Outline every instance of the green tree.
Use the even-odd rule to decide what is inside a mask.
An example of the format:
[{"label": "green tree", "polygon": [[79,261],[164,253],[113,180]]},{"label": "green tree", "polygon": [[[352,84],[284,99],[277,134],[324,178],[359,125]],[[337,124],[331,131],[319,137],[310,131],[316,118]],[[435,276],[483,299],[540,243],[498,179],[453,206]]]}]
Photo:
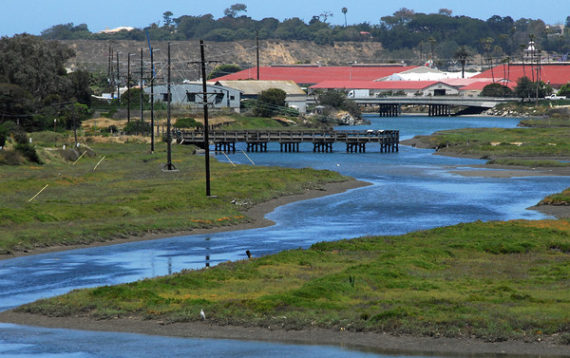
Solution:
[{"label": "green tree", "polygon": [[77,129],[81,127],[81,122],[89,117],[91,113],[86,105],[76,102],[74,102],[64,107],[62,114],[60,118],[64,125],[68,129],[72,129],[74,133],[75,146],[79,145],[78,144],[77,133]]},{"label": "green tree", "polygon": [[247,12],[247,6],[241,3],[237,3],[232,5],[228,8],[224,10],[224,14],[225,16],[235,18],[239,12]]},{"label": "green tree", "polygon": [[41,32],[41,37],[48,40],[64,40],[85,39],[90,38],[92,33],[89,30],[87,24],[81,24],[76,26],[72,23],[69,23],[52,26],[52,27]]},{"label": "green tree", "polygon": [[343,13],[345,21],[345,27],[347,27],[347,22],[346,15],[348,10],[347,7],[343,7],[341,10],[342,14]]},{"label": "green tree", "polygon": [[511,97],[513,96],[513,92],[509,87],[502,85],[498,83],[493,83],[484,87],[480,95],[480,96],[491,97]]},{"label": "green tree", "polygon": [[557,94],[560,96],[565,96],[570,98],[570,82],[567,83],[561,87]]},{"label": "green tree", "polygon": [[19,85],[7,83],[0,83],[0,121],[7,120],[15,121],[19,119],[27,121],[30,120],[35,109],[34,101],[31,94]]},{"label": "green tree", "polygon": [[274,88],[269,89],[261,92],[257,99],[256,104],[254,108],[254,115],[262,117],[270,117],[281,110],[286,106],[285,100],[286,96],[286,92],[280,89]]},{"label": "green tree", "polygon": [[163,25],[169,29],[173,22],[172,18],[173,14],[171,11],[167,11],[163,13]]},{"label": "green tree", "polygon": [[233,73],[238,72],[242,70],[240,66],[236,64],[223,64],[215,67],[213,71],[208,74],[207,78],[208,80],[213,79]]},{"label": "green tree", "polygon": [[466,46],[462,46],[458,48],[453,57],[455,59],[461,64],[462,72],[462,78],[464,78],[465,70],[465,66],[467,61],[471,56],[470,54],[465,47]]},{"label": "green tree", "polygon": [[90,106],[91,105],[92,95],[93,93],[90,86],[91,82],[91,77],[90,73],[84,70],[78,70],[69,74],[70,83],[70,87],[69,96],[76,99],[80,103]]},{"label": "green tree", "polygon": [[[123,93],[120,99],[121,105],[127,105],[127,104],[130,99],[130,104],[131,108],[137,108],[140,106],[141,94],[141,89],[137,87],[138,88],[131,88],[127,91]],[[143,93],[143,104],[150,103],[150,98],[149,94]]]},{"label": "green tree", "polygon": [[331,107],[335,109],[341,109],[346,111],[350,113],[354,118],[359,119],[361,118],[361,111],[358,105],[352,100],[348,100],[343,92],[334,90],[327,90],[318,94],[318,103],[322,105],[327,107]]},{"label": "green tree", "polygon": [[0,123],[0,147],[4,147],[7,139],[10,133],[9,127],[8,127],[7,123]]},{"label": "green tree", "polygon": [[521,102],[525,99],[534,99],[543,98],[551,93],[552,93],[552,88],[548,85],[541,81],[537,82],[532,82],[529,78],[525,76],[518,79],[517,84],[514,91],[516,97],[521,98]]},{"label": "green tree", "polygon": [[333,107],[334,108],[341,108],[346,98],[345,94],[339,91],[333,90],[327,90],[318,94],[318,102],[320,105]]},{"label": "green tree", "polygon": [[57,41],[46,41],[34,36],[25,34],[7,38],[0,38],[0,77],[6,78],[6,82],[20,86],[39,100],[53,94],[65,95],[69,91],[70,81],[64,66],[66,61],[74,55],[74,51]]}]

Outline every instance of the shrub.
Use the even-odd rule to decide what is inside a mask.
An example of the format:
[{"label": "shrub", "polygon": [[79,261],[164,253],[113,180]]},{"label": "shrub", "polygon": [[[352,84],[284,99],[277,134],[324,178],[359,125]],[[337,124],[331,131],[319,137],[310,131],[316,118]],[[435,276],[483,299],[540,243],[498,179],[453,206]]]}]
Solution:
[{"label": "shrub", "polygon": [[188,117],[184,117],[182,118],[178,118],[173,126],[175,127],[173,128],[202,128],[203,124],[199,122],[198,122],[193,118]]},{"label": "shrub", "polygon": [[42,164],[42,162],[39,157],[34,147],[28,143],[18,143],[15,148],[18,152],[22,153],[22,155],[30,161],[35,163]]},{"label": "shrub", "polygon": [[6,141],[8,136],[9,136],[9,131],[6,125],[0,124],[0,147],[6,146],[5,145]]},{"label": "shrub", "polygon": [[17,130],[13,132],[13,136],[14,140],[17,144],[26,144],[28,143],[28,139],[27,135],[24,131],[20,130]]},{"label": "shrub", "polygon": [[128,134],[149,134],[151,130],[150,124],[148,122],[138,121],[131,121],[126,125],[124,131]]},{"label": "shrub", "polygon": [[508,87],[500,84],[498,83],[491,83],[493,84],[486,85],[483,89],[480,95],[482,96],[491,97],[512,97],[514,94],[512,90]]},{"label": "shrub", "polygon": [[254,112],[256,116],[265,117],[270,117],[281,109],[286,106],[285,101],[286,96],[286,92],[280,89],[275,88],[271,88],[262,92],[258,97]]}]

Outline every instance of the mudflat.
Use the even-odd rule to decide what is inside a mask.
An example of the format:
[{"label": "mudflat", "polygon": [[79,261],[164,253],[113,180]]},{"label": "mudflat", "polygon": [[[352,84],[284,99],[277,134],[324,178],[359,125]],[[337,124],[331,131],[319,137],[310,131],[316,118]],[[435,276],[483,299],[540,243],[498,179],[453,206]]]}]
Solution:
[{"label": "mudflat", "polygon": [[98,320],[82,317],[51,317],[8,311],[0,313],[0,322],[44,327],[96,331],[107,331],[190,338],[206,338],[280,342],[295,344],[312,344],[338,346],[375,352],[379,353],[457,355],[502,355],[547,357],[570,357],[570,347],[554,343],[552,337],[548,337],[543,340],[530,342],[520,341],[487,342],[477,339],[467,338],[423,337],[373,332],[356,332],[316,328],[311,328],[296,330],[286,330],[279,327],[246,327],[227,325],[223,326],[212,324],[207,321],[169,324],[162,321],[121,318],[106,320]]}]

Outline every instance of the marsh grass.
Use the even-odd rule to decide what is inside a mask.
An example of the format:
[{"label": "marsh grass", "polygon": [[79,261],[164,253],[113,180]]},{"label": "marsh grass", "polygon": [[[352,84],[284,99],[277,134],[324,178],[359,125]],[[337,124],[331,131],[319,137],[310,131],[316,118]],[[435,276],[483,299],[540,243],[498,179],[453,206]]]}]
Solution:
[{"label": "marsh grass", "polygon": [[420,335],[459,337],[476,337],[492,341],[511,339],[534,339],[546,335],[565,334],[570,328],[570,222],[566,220],[548,221],[477,222],[389,237],[369,237],[316,244],[306,250],[297,249],[251,260],[223,263],[213,268],[196,271],[186,271],[165,277],[144,280],[128,284],[75,291],[69,294],[23,306],[20,310],[54,316],[82,315],[100,319],[116,317],[136,317],[174,322],[200,320],[199,311],[203,309],[211,322],[218,324],[256,325],[300,329],[314,326],[357,331],[379,331]]},{"label": "marsh grass", "polygon": [[568,188],[561,192],[562,193],[557,193],[549,196],[542,200],[541,201],[538,205],[546,205],[565,206],[569,206],[570,204],[570,188]]},{"label": "marsh grass", "polygon": [[559,127],[557,128],[514,128],[510,129],[498,128],[476,128],[441,131],[423,139],[431,147],[437,147],[443,152],[447,151],[463,155],[477,156],[483,158],[538,158],[570,158],[570,127]]},{"label": "marsh grass", "polygon": [[[82,157],[76,164],[53,151],[45,151],[46,165],[0,165],[0,254],[48,246],[82,244],[154,232],[169,232],[232,225],[250,221],[242,212],[246,207],[280,196],[303,192],[308,189],[320,188],[324,183],[347,180],[335,172],[307,169],[288,169],[272,167],[233,166],[212,160],[211,165],[212,178],[211,182],[213,198],[206,198],[205,191],[204,157],[192,155],[193,148],[186,146],[174,146],[173,161],[179,172],[169,173],[161,171],[167,161],[164,149],[159,147],[155,154],[150,154],[148,145],[136,143],[119,144],[95,143],[91,145],[95,155]],[[49,185],[35,200],[28,201],[45,186]],[[233,200],[249,203],[245,207],[232,204]],[[93,170],[104,155],[104,160]]]}]

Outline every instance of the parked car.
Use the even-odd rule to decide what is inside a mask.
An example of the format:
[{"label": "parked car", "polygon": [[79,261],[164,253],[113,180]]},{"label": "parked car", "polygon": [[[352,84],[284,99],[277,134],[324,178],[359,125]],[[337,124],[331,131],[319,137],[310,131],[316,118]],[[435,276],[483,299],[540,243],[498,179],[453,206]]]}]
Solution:
[{"label": "parked car", "polygon": [[566,98],[566,96],[558,96],[555,94],[553,94],[549,96],[544,97],[546,98],[544,99],[553,100],[565,100]]}]

